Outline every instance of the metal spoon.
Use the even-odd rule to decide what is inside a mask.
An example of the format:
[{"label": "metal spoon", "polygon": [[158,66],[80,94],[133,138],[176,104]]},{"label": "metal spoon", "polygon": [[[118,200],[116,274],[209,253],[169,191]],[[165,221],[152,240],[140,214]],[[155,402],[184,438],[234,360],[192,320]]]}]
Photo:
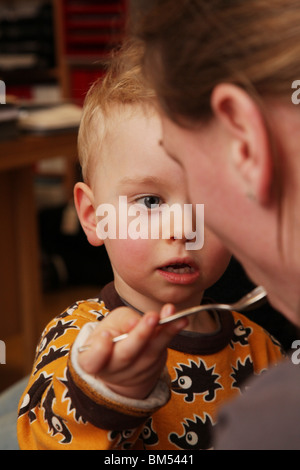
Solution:
[{"label": "metal spoon", "polygon": [[[247,309],[251,306],[253,308],[263,299],[266,297],[267,293],[261,285],[256,288],[236,302],[229,304],[223,304],[219,303],[211,304],[205,304],[186,309],[178,312],[168,317],[164,318],[159,321],[159,326],[179,319],[180,318],[201,312],[207,310],[228,310],[243,311]],[[113,338],[113,342],[117,342],[122,340],[128,337],[128,332],[117,337]]]}]

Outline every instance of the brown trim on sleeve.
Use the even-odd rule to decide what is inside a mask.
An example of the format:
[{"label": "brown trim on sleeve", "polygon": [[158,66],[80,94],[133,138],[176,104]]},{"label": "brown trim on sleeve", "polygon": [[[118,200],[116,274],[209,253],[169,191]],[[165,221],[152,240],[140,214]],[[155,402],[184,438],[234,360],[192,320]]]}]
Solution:
[{"label": "brown trim on sleeve", "polygon": [[146,411],[122,407],[122,405],[112,402],[98,394],[95,390],[91,389],[75,372],[69,361],[67,373],[69,395],[72,401],[72,404],[82,418],[100,429],[120,431],[124,429],[131,429],[137,427],[143,423],[155,410]]}]

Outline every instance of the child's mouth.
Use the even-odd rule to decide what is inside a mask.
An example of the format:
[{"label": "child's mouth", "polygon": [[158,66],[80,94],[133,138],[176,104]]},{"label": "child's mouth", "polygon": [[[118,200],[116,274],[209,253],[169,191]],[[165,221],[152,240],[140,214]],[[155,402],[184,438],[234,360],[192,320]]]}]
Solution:
[{"label": "child's mouth", "polygon": [[199,275],[199,270],[190,264],[182,262],[173,263],[160,267],[158,270],[161,276],[169,282],[177,284],[190,284],[194,282],[198,279]]},{"label": "child's mouth", "polygon": [[176,264],[165,266],[161,268],[160,269],[167,272],[171,272],[179,274],[195,273],[195,269],[191,266],[185,263],[181,263],[183,264]]}]

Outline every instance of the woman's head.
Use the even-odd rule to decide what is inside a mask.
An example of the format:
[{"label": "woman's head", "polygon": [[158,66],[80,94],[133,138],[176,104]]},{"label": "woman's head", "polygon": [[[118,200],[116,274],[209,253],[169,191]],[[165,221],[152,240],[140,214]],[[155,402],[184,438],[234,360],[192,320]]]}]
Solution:
[{"label": "woman's head", "polygon": [[145,43],[144,68],[156,90],[162,112],[164,148],[185,168],[192,202],[205,204],[206,223],[217,233],[240,260],[254,281],[266,286],[275,307],[283,310],[295,322],[300,303],[298,288],[300,280],[300,216],[295,209],[300,203],[300,165],[299,152],[300,112],[292,102],[292,84],[300,75],[300,5],[298,1],[286,0],[267,1],[263,0],[178,0],[174,2],[160,0],[158,8],[147,19],[139,35]]}]

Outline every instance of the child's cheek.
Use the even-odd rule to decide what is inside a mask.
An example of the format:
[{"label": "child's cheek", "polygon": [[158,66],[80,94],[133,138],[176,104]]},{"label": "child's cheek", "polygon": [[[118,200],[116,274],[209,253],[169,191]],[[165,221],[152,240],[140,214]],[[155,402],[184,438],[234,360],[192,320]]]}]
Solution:
[{"label": "child's cheek", "polygon": [[141,272],[150,267],[149,264],[153,258],[153,248],[150,248],[152,244],[150,240],[138,239],[135,240],[128,237],[127,239],[111,240],[107,241],[106,246],[112,264],[117,268],[118,272],[129,270],[136,272]]}]

